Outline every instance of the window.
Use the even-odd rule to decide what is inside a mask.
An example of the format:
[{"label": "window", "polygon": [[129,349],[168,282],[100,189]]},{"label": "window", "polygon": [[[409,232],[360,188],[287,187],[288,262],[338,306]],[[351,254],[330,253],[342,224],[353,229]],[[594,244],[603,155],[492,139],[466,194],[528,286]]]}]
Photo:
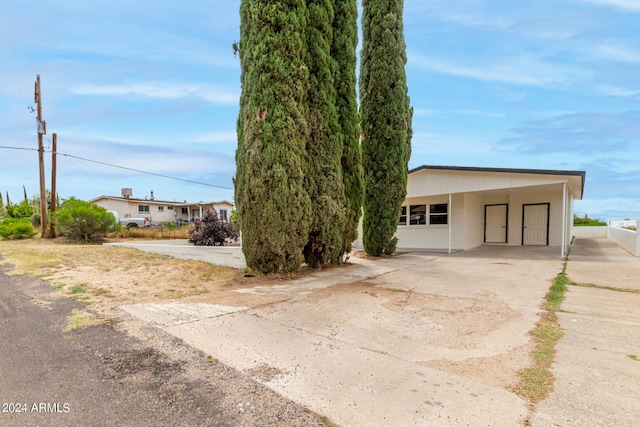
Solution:
[{"label": "window", "polygon": [[158,208],[158,212],[164,212],[164,208],[163,206],[159,206]]},{"label": "window", "polygon": [[183,207],[181,211],[182,214],[184,215],[188,215],[188,208],[184,207]]},{"label": "window", "polygon": [[434,225],[444,225],[448,224],[448,206],[445,202],[445,204],[434,204],[430,205],[429,218],[429,224]]},{"label": "window", "polygon": [[225,209],[220,209],[219,211],[219,215],[221,219],[227,220],[228,218],[228,211]]},{"label": "window", "polygon": [[426,205],[410,205],[410,225],[426,225]]},{"label": "window", "polygon": [[167,210],[174,210],[174,207],[173,206],[169,206],[168,205]]},{"label": "window", "polygon": [[402,205],[400,218],[398,224],[399,225],[405,225],[407,224],[407,220],[406,213],[407,207]]},{"label": "window", "polygon": [[139,205],[138,208],[138,212],[141,213],[149,213],[150,211],[150,209],[148,205]]}]

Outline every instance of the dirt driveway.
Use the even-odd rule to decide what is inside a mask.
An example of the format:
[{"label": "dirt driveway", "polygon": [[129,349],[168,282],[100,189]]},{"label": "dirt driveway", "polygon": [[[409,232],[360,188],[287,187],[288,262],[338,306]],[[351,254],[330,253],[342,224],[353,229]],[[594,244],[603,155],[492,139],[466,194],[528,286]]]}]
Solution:
[{"label": "dirt driveway", "polygon": [[[329,269],[292,283],[233,290],[233,304],[137,304],[120,307],[125,311],[155,324],[184,341],[317,412],[328,416],[339,425],[522,425],[530,415],[526,402],[507,389],[517,382],[517,371],[530,366],[531,337],[529,333],[539,319],[540,305],[553,279],[563,268],[555,247],[482,248],[453,255],[413,253],[376,261],[357,259],[355,265],[342,269]],[[269,304],[258,306],[242,303],[242,298],[255,302],[256,295],[268,296]]]}]

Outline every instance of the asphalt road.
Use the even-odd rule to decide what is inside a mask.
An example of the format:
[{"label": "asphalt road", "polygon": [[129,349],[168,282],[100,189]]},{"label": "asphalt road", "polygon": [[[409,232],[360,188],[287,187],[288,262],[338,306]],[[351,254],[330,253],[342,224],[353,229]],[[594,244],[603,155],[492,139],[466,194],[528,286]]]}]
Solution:
[{"label": "asphalt road", "polygon": [[66,333],[61,332],[73,309],[83,309],[79,303],[57,295],[41,281],[20,276],[10,276],[0,267],[0,412],[0,425],[9,426],[44,425],[51,426],[93,425],[232,425],[224,420],[216,406],[215,392],[207,384],[181,379],[182,367],[167,359],[153,348],[145,348],[135,339],[107,325],[80,329]]}]

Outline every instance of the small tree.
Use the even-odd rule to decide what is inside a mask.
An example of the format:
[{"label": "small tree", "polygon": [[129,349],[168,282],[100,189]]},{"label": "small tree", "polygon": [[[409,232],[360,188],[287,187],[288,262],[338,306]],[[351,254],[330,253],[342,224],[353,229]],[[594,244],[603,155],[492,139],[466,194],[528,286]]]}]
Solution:
[{"label": "small tree", "polygon": [[403,32],[403,0],[363,0],[361,65],[359,82],[362,140],[362,154],[365,184],[363,227],[363,245],[366,252],[372,256],[390,255],[395,251],[397,242],[395,235],[403,201],[407,190],[408,163],[411,151],[410,144],[412,133],[412,110],[409,102],[405,71],[406,50]]},{"label": "small tree", "polygon": [[104,236],[115,224],[115,218],[104,208],[72,197],[72,198],[63,202],[60,209],[57,213],[56,229],[60,235],[64,235],[74,240],[81,240],[88,242],[95,238]]},{"label": "small tree", "polygon": [[238,240],[239,236],[239,232],[233,227],[229,221],[219,217],[214,209],[210,209],[204,212],[203,217],[195,220],[193,229],[189,231],[189,242],[197,246],[223,246],[228,239]]},{"label": "small tree", "polygon": [[32,237],[37,233],[32,226],[28,218],[6,218],[0,222],[0,238],[5,239],[23,239]]},{"label": "small tree", "polygon": [[31,217],[35,211],[33,205],[25,198],[20,204],[16,205],[11,205],[10,211],[10,216],[16,218],[20,218]]}]

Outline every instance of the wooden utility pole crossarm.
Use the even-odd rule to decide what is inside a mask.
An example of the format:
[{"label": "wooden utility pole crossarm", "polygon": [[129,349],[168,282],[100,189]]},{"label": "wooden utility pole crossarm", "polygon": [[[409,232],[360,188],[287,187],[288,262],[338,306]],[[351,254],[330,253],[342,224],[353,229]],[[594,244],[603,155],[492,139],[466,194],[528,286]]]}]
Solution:
[{"label": "wooden utility pole crossarm", "polygon": [[46,122],[42,120],[42,104],[40,82],[40,76],[37,74],[35,85],[35,89],[34,100],[37,105],[37,124],[38,146],[39,167],[40,183],[40,207],[41,237],[45,237],[47,229],[47,204],[45,179],[44,158],[43,135],[46,134]]}]

